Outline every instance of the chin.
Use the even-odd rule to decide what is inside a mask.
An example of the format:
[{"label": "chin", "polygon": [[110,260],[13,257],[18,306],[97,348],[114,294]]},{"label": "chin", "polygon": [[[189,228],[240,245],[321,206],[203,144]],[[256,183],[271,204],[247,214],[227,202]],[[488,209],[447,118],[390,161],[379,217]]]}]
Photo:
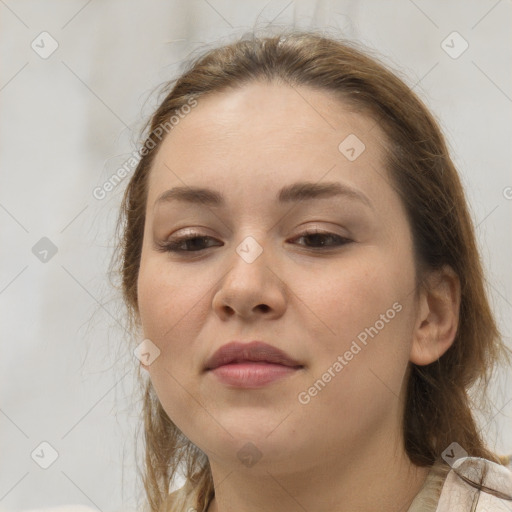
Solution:
[{"label": "chin", "polygon": [[212,420],[206,430],[202,430],[189,437],[194,442],[197,435],[197,444],[203,451],[207,451],[206,445],[217,455],[224,454],[230,456],[248,444],[252,444],[267,456],[271,453],[275,456],[290,451],[297,442],[290,431],[291,424],[284,425],[288,420],[282,423],[283,419],[286,415],[277,417],[269,414],[265,417],[255,415],[248,412],[244,414],[234,412],[229,415],[213,415],[217,421]]}]

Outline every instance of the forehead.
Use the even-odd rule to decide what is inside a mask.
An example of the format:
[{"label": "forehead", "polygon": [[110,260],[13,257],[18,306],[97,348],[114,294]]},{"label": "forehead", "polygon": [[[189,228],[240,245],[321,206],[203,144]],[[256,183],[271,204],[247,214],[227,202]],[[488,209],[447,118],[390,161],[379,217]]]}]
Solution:
[{"label": "forehead", "polygon": [[[148,204],[152,204],[162,190],[175,186],[206,184],[236,190],[242,188],[250,190],[253,194],[267,194],[291,181],[301,180],[318,181],[328,175],[329,181],[338,179],[377,192],[382,185],[383,165],[383,134],[373,119],[350,108],[331,92],[279,84],[255,82],[241,87],[211,94],[198,98],[198,104],[176,125],[163,141],[154,161],[149,180]],[[357,158],[353,159],[354,153],[343,154],[353,146]]]}]

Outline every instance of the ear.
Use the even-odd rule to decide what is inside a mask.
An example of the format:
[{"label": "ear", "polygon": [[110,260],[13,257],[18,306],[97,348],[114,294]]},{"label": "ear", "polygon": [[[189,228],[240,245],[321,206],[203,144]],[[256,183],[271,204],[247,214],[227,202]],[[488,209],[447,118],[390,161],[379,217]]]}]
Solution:
[{"label": "ear", "polygon": [[442,268],[432,271],[427,277],[425,284],[419,291],[417,317],[414,329],[410,358],[411,362],[418,365],[427,365],[439,359],[451,346],[457,332],[460,304],[460,281],[457,275],[450,266],[446,265]]}]

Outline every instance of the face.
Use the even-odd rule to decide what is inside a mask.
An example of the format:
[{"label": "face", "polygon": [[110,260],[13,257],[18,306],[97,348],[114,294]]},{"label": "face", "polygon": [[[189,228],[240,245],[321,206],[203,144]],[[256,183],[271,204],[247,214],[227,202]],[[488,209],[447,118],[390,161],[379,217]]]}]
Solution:
[{"label": "face", "polygon": [[[143,335],[158,347],[161,354],[146,368],[168,417],[212,460],[238,465],[245,450],[262,459],[253,469],[272,464],[272,469],[321,465],[342,453],[348,458],[399,431],[401,405],[415,322],[415,274],[411,234],[404,208],[384,166],[383,134],[373,120],[350,109],[331,94],[303,87],[254,83],[233,91],[216,93],[198,100],[198,105],[174,127],[158,151],[149,177],[146,219],[138,286],[138,299]],[[224,381],[220,372],[206,371],[207,360],[222,346],[234,340],[247,343],[257,339],[281,350],[297,363],[297,369],[273,367],[274,381]],[[193,187],[209,188],[214,196],[192,194]],[[246,375],[256,372],[254,363],[246,367]]]}]

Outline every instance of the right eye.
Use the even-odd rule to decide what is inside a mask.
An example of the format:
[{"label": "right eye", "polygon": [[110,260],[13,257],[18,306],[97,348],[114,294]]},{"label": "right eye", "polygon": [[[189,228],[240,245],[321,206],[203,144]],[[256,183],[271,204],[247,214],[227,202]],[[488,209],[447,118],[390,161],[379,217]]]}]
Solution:
[{"label": "right eye", "polygon": [[[212,244],[205,246],[211,241],[215,241],[215,239],[211,237],[198,234],[189,234],[191,235],[178,236],[170,239],[164,242],[159,242],[158,247],[160,251],[165,252],[184,253],[201,251],[216,244]],[[220,243],[215,245],[222,245]]]}]

